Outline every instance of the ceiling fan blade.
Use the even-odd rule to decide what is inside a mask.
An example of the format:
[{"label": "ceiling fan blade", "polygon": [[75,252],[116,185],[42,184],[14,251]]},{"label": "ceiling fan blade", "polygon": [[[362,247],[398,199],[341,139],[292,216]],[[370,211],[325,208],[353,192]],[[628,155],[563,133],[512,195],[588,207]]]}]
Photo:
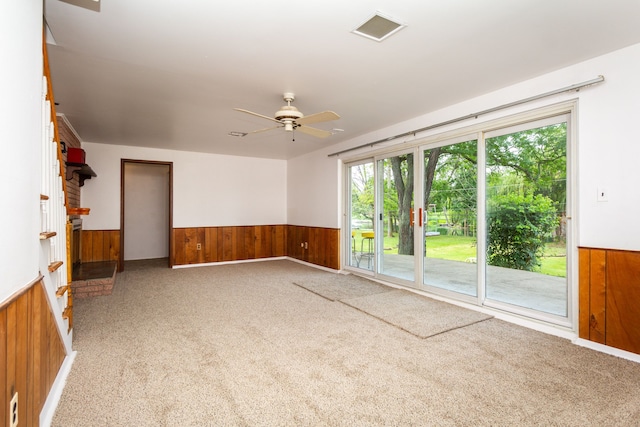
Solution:
[{"label": "ceiling fan blade", "polygon": [[317,113],[305,116],[301,118],[296,120],[296,124],[305,125],[315,123],[328,121],[340,119],[339,115],[332,111],[325,111],[323,112]]},{"label": "ceiling fan blade", "polygon": [[270,117],[257,113],[247,110],[238,108],[234,108],[234,110],[242,112],[249,114],[266,119],[272,121],[279,123],[281,122],[277,120],[271,117]]},{"label": "ceiling fan blade", "polygon": [[321,138],[325,138],[331,136],[332,134],[331,132],[315,128],[312,127],[299,125],[295,128],[296,130],[310,135],[316,137]]},{"label": "ceiling fan blade", "polygon": [[259,133],[276,129],[281,128],[284,126],[274,126],[276,127],[272,127],[256,130],[248,133],[251,134]]}]

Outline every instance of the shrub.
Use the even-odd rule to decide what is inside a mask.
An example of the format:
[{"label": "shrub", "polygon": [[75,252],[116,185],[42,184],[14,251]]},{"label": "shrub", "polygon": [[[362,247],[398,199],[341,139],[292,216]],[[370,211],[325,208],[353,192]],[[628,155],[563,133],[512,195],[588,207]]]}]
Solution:
[{"label": "shrub", "polygon": [[540,259],[547,238],[558,224],[558,219],[554,209],[552,200],[542,195],[527,195],[510,194],[494,196],[490,198],[487,205],[488,241],[487,250],[488,264],[522,270],[532,271],[540,266]]}]

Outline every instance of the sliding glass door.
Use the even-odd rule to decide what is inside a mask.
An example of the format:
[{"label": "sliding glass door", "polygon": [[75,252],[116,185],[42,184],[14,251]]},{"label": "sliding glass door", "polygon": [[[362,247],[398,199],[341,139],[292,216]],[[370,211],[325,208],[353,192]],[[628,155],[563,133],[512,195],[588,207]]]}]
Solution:
[{"label": "sliding glass door", "polygon": [[414,153],[407,153],[381,159],[377,161],[378,190],[377,194],[378,216],[377,234],[380,236],[376,242],[379,262],[378,273],[408,281],[413,282],[415,277],[415,268],[414,253],[415,249],[414,226]]},{"label": "sliding glass door", "polygon": [[472,296],[477,295],[477,167],[477,140],[454,143],[423,150],[423,210],[424,232],[422,237],[424,254],[424,266],[423,285]]},{"label": "sliding glass door", "polygon": [[566,325],[570,315],[568,244],[570,240],[570,185],[568,113],[488,131],[481,131],[447,140],[433,140],[426,144],[348,165],[349,187],[349,250],[348,265],[385,280],[477,304],[489,306]]},{"label": "sliding glass door", "polygon": [[568,312],[567,258],[567,118],[564,116],[488,133],[486,140],[486,256],[487,260],[486,279],[486,298],[490,300],[559,316],[566,317]]},{"label": "sliding glass door", "polygon": [[348,245],[349,250],[348,265],[359,269],[374,270],[374,219],[375,215],[374,192],[374,161],[365,161],[361,163],[353,164],[348,167],[349,189],[350,198]]}]

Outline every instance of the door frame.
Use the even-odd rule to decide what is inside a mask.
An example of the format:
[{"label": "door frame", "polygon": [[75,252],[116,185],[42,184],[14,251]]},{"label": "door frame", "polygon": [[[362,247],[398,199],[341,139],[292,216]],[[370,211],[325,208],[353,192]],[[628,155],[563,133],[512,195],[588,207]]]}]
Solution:
[{"label": "door frame", "polygon": [[[517,317],[540,322],[574,331],[578,324],[578,286],[577,275],[578,269],[577,244],[579,240],[577,210],[577,195],[579,191],[577,179],[578,160],[577,151],[577,112],[578,104],[576,98],[556,103],[544,105],[527,110],[516,110],[496,118],[438,133],[427,133],[421,137],[414,135],[413,141],[390,145],[355,155],[342,161],[346,172],[350,166],[367,159],[374,159],[374,170],[377,174],[377,163],[379,159],[402,154],[413,150],[420,154],[425,149],[446,145],[446,141],[466,136],[475,135],[478,142],[478,175],[482,173],[485,162],[484,144],[485,134],[501,129],[542,120],[556,116],[567,115],[567,234],[567,316],[563,317],[527,309],[521,309],[515,306],[498,306],[486,301],[484,277],[485,251],[484,246],[478,248],[478,295],[467,300],[458,296],[452,297],[422,286],[418,282],[419,270],[416,274],[415,283],[409,284],[393,277],[380,274],[378,266],[370,274],[376,278],[399,285],[420,290],[429,294],[438,294],[447,300],[465,302],[492,310],[497,310]],[[484,185],[478,187],[478,202],[480,207],[477,220],[478,224],[485,224],[484,200],[485,198]],[[414,187],[414,207],[421,196],[422,189],[420,181]],[[345,198],[345,206],[343,210],[345,217],[350,213],[350,198]],[[346,269],[357,274],[364,274],[360,269],[350,267],[347,262]],[[484,230],[479,230],[478,239],[485,239]],[[414,179],[423,171],[415,171]],[[380,212],[376,209],[376,220]],[[419,160],[414,160],[414,167]],[[378,184],[377,175],[374,182]],[[377,187],[374,194],[378,195]],[[349,225],[348,219],[344,224]]]},{"label": "door frame", "polygon": [[[421,257],[416,253],[417,247],[416,240],[416,236],[421,233],[422,225],[419,225],[417,210],[415,208],[421,199],[419,196],[421,175],[416,165],[416,160],[418,157],[419,147],[410,147],[412,148],[398,149],[397,151],[389,152],[374,157],[374,196],[375,216],[374,233],[376,237],[374,239],[374,274],[384,280],[390,280],[404,286],[416,289],[420,289],[423,287],[416,280],[419,271],[422,267]],[[412,155],[414,168],[413,175],[413,192],[412,197],[413,213],[414,253],[413,257],[414,261],[413,281],[406,279],[383,273],[384,262],[383,260],[384,254],[384,190],[380,187],[384,179],[384,172],[380,176],[379,162],[403,155]]]},{"label": "door frame", "polygon": [[164,165],[169,167],[169,187],[168,208],[169,212],[168,231],[169,238],[168,245],[168,267],[172,268],[174,264],[174,255],[173,221],[173,162],[155,161],[132,159],[127,159],[121,158],[120,203],[120,231],[119,235],[120,241],[120,247],[118,263],[118,272],[124,271],[125,219],[125,165],[128,163],[154,165]]}]

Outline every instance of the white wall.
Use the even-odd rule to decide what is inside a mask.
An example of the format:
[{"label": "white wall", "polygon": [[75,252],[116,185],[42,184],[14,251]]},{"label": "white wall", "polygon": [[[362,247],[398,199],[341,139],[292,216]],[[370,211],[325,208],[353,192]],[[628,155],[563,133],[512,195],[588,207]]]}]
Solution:
[{"label": "white wall", "polygon": [[326,151],[318,152],[291,160],[288,165],[288,175],[293,178],[288,180],[288,223],[292,225],[300,225],[335,228],[339,222],[339,197],[335,196],[341,192],[340,180],[341,168],[335,158],[329,158],[324,154]]},{"label": "white wall", "polygon": [[[342,195],[335,189],[339,184],[340,159],[336,158],[327,159],[328,153],[378,140],[469,114],[568,86],[604,75],[606,82],[583,90],[555,96],[432,131],[416,136],[421,138],[457,128],[572,99],[578,99],[578,209],[575,218],[578,222],[578,242],[580,246],[636,250],[640,250],[640,190],[637,185],[640,181],[640,142],[635,124],[640,111],[640,45],[636,45],[533,79],[529,80],[369,134],[355,138],[343,144],[289,161],[289,220],[302,225],[340,227],[340,219],[334,214],[342,207]],[[606,186],[609,191],[609,202],[596,202],[596,191],[599,186]],[[345,161],[363,156],[374,150],[365,148],[353,153],[340,156]],[[403,143],[399,140],[390,144]]]},{"label": "white wall", "polygon": [[5,300],[18,290],[30,283],[38,277],[39,242],[37,237],[39,232],[40,156],[41,127],[42,49],[42,1],[4,0],[0,3],[0,92],[2,99],[0,103],[0,122],[4,151],[0,157],[0,193],[3,199],[0,226],[0,302]]},{"label": "white wall", "polygon": [[151,160],[173,162],[173,228],[237,225],[253,225],[286,224],[286,189],[287,165],[285,161],[209,154],[92,143],[83,143],[87,162],[98,176],[86,181],[81,192],[81,205],[92,210],[83,220],[83,228],[91,230],[120,229],[120,167],[121,159]]},{"label": "white wall", "polygon": [[124,243],[124,260],[133,260],[163,258],[169,257],[169,165],[133,163],[125,163],[125,209],[124,218],[125,224]]}]

